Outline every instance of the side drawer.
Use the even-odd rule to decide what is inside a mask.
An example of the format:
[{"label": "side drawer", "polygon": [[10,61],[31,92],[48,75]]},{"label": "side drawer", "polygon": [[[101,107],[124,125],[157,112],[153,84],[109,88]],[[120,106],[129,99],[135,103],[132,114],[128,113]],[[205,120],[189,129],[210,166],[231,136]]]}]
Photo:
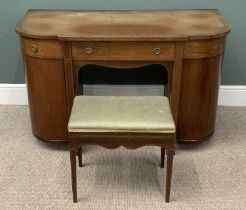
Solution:
[{"label": "side drawer", "polygon": [[225,47],[225,38],[218,38],[220,39],[201,40],[189,41],[185,43],[184,50],[184,59],[199,59],[215,57],[224,53]]},{"label": "side drawer", "polygon": [[74,59],[79,60],[162,60],[160,61],[169,60],[174,60],[175,45],[174,43],[152,42],[143,42],[145,43],[139,42],[72,42],[72,55]]},{"label": "side drawer", "polygon": [[21,38],[22,49],[23,49],[24,54],[33,57],[44,58],[48,58],[61,59],[64,57],[63,54],[63,43],[59,41],[55,40],[42,40],[26,38]]}]

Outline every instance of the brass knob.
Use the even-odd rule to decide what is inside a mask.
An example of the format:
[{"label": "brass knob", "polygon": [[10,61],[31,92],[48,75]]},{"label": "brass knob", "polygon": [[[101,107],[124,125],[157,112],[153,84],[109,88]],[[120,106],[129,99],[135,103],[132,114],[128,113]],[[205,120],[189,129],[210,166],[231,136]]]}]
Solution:
[{"label": "brass knob", "polygon": [[154,51],[155,54],[158,55],[161,53],[161,49],[159,48],[155,48]]},{"label": "brass knob", "polygon": [[88,54],[89,54],[93,53],[93,49],[90,47],[86,47],[85,49],[85,53]]},{"label": "brass knob", "polygon": [[38,51],[39,47],[38,46],[34,44],[34,45],[31,46],[31,49],[33,53],[39,52]]}]

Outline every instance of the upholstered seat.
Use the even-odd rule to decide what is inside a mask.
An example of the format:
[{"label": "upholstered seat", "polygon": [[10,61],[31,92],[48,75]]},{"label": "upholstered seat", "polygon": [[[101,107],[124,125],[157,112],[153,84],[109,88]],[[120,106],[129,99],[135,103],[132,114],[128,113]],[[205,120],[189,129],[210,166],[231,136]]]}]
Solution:
[{"label": "upholstered seat", "polygon": [[162,133],[175,133],[175,126],[169,104],[168,98],[161,96],[122,96],[124,97],[116,96],[105,97],[103,96],[77,96],[74,100],[73,106],[68,125],[69,132],[127,132]]},{"label": "upholstered seat", "polygon": [[171,112],[168,98],[161,96],[104,96],[77,96],[74,100],[68,125],[69,137],[69,144],[71,167],[72,181],[73,197],[73,201],[77,202],[76,160],[76,154],[78,154],[79,166],[82,167],[82,152],[81,147],[87,145],[98,145],[112,149],[122,146],[131,149],[135,149],[144,146],[157,146],[161,147],[161,168],[164,168],[165,152],[165,148],[167,151],[167,164],[166,187],[166,202],[169,202],[170,194],[173,157],[175,149],[175,126]]}]

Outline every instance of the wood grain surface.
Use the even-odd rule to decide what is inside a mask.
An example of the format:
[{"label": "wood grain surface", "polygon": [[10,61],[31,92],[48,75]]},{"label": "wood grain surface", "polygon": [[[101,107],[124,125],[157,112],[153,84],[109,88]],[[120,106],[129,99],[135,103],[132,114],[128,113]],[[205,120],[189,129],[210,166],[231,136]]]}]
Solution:
[{"label": "wood grain surface", "polygon": [[230,31],[230,25],[223,17],[218,10],[173,10],[139,11],[70,11],[48,10],[29,10],[23,18],[17,25],[16,30],[20,35],[28,37],[47,39],[52,39],[89,41],[108,41],[112,40],[116,41],[176,41],[214,38],[223,36]]},{"label": "wood grain surface", "polygon": [[67,124],[76,91],[80,84],[78,76],[84,65],[93,64],[116,68],[132,68],[155,64],[161,64],[166,68],[168,75],[168,83],[170,100],[172,111],[177,127],[177,140],[190,143],[204,140],[210,136],[214,131],[217,102],[218,98],[219,78],[225,49],[226,37],[230,30],[230,24],[226,21],[218,10],[170,10],[148,11],[75,11],[41,10],[29,10],[17,25],[16,30],[21,38],[22,50],[24,57],[29,99],[29,103],[33,132],[38,138],[48,141],[65,141],[68,137]]}]

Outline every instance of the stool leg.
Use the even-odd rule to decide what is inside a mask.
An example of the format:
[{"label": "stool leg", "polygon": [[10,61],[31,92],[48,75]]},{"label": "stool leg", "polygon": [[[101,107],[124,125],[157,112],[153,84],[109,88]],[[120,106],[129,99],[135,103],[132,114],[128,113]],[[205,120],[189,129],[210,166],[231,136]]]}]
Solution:
[{"label": "stool leg", "polygon": [[79,167],[82,167],[83,166],[82,161],[82,149],[80,146],[77,151],[78,155],[78,156]]},{"label": "stool leg", "polygon": [[73,197],[73,202],[76,203],[77,201],[77,187],[76,172],[76,150],[70,150],[70,154],[71,170],[72,185]]},{"label": "stool leg", "polygon": [[165,156],[165,148],[161,148],[161,168],[164,168]]},{"label": "stool leg", "polygon": [[172,174],[173,160],[174,151],[169,149],[167,151],[167,167],[166,182],[166,199],[165,197],[166,202],[169,202],[170,198],[171,181]]}]

